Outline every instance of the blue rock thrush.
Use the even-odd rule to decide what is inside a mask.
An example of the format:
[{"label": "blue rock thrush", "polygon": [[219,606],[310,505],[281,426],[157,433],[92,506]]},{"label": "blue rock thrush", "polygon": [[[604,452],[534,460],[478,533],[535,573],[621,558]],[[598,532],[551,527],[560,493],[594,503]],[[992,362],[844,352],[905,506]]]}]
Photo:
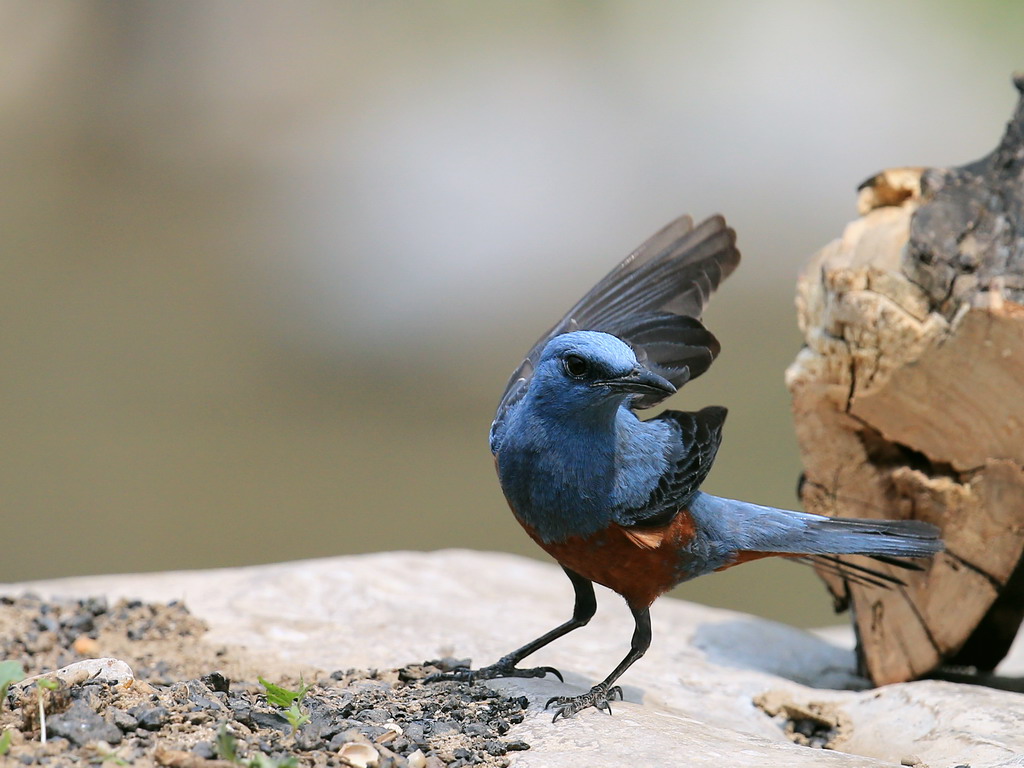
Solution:
[{"label": "blue rock thrush", "polygon": [[809,560],[860,583],[882,586],[901,581],[885,572],[837,559],[836,555],[865,554],[891,565],[916,566],[890,558],[927,558],[943,548],[936,528],[926,522],[831,518],[712,496],[698,490],[714,462],[727,409],[710,406],[696,412],[667,411],[644,421],[635,412],[655,405],[710,367],[721,346],[699,319],[710,295],[740,262],[734,232],[719,215],[694,226],[690,217],[680,217],[658,232],[608,274],[535,344],[508,383],[489,433],[501,487],[515,516],[529,535],[561,565],[576,590],[572,619],[481,670],[462,669],[436,678],[466,680],[561,675],[552,667],[518,668],[519,661],[563,635],[587,624],[596,611],[594,581],[624,596],[636,622],[630,650],[616,668],[585,695],[551,698],[556,720],[592,706],[610,712],[609,700],[623,694],[613,682],[646,652],[651,640],[649,608],[657,597],[684,581],[768,555]]}]

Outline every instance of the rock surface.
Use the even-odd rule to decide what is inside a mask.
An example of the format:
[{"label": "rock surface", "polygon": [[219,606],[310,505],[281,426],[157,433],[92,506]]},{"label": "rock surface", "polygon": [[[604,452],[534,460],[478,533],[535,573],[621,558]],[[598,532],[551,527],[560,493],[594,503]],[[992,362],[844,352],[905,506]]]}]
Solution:
[{"label": "rock surface", "polygon": [[[589,625],[535,654],[536,663],[557,666],[566,675],[566,686],[553,679],[498,681],[494,686],[530,697],[529,717],[507,735],[532,745],[512,757],[513,766],[552,768],[601,765],[690,766],[894,766],[911,756],[933,767],[969,764],[974,768],[1024,765],[1024,694],[931,680],[857,691],[865,683],[855,676],[850,632],[822,633],[839,645],[817,635],[725,611],[663,598],[653,609],[654,644],[648,654],[622,678],[626,701],[614,703],[614,717],[592,710],[553,725],[542,707],[548,697],[584,690],[614,667],[626,650],[633,623],[621,599],[602,590],[600,612]],[[31,591],[50,596],[131,597],[154,601],[183,600],[211,629],[199,642],[241,646],[297,668],[394,667],[442,655],[471,656],[478,665],[487,663],[566,619],[572,607],[572,588],[556,567],[508,555],[444,551],[432,553],[387,553],[213,571],[88,577],[0,586],[2,595]],[[1019,642],[999,671],[1009,677],[1024,675],[1024,648]],[[831,751],[797,745],[785,732],[787,726],[797,740],[831,744]]]},{"label": "rock surface", "polygon": [[96,658],[80,661],[54,671],[28,677],[12,685],[10,689],[16,691],[26,689],[41,678],[48,678],[52,680],[59,681],[68,686],[79,684],[87,680],[100,681],[115,684],[133,680],[134,676],[130,666],[122,660],[109,658]]}]

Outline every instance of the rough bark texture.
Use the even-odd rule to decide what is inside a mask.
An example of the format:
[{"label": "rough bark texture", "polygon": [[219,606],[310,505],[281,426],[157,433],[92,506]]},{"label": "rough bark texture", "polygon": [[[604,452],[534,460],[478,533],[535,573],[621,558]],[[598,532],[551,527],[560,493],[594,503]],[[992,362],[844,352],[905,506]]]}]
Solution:
[{"label": "rough bark texture", "polygon": [[805,470],[802,497],[808,511],[844,516],[924,519],[941,526],[948,549],[920,573],[902,573],[907,588],[887,591],[863,588],[823,574],[839,607],[853,606],[863,670],[878,684],[914,679],[947,662],[991,669],[1004,657],[1024,615],[1024,190],[1024,77],[1014,81],[1023,97],[999,147],[983,160],[955,169],[898,169],[884,172],[861,186],[860,218],[814,257],[798,282],[797,307],[806,345],[787,372]]}]

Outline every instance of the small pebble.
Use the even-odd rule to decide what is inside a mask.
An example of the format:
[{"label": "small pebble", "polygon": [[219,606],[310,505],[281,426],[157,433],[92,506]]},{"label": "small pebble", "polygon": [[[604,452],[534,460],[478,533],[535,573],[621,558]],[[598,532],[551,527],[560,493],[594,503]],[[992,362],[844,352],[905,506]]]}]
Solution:
[{"label": "small pebble", "polygon": [[206,675],[201,678],[202,681],[212,692],[229,693],[230,689],[230,680],[221,672],[215,671]]},{"label": "small pebble", "polygon": [[291,732],[291,726],[287,719],[282,715],[276,712],[266,712],[253,709],[250,716],[249,722],[261,728],[266,728],[275,729],[281,732]]},{"label": "small pebble", "polygon": [[320,734],[320,729],[311,723],[300,729],[295,735],[295,744],[298,749],[306,751],[311,751],[319,748],[324,745],[324,740]]},{"label": "small pebble", "polygon": [[86,657],[95,657],[100,655],[100,648],[99,643],[94,639],[85,634],[77,636],[72,644],[72,648],[78,655]]},{"label": "small pebble", "polygon": [[390,719],[390,715],[386,710],[380,709],[365,709],[355,714],[355,719],[366,722],[382,726]]},{"label": "small pebble", "polygon": [[484,750],[489,754],[493,756],[500,756],[506,754],[507,750],[505,743],[495,739],[484,741]]},{"label": "small pebble", "polygon": [[469,723],[462,727],[463,733],[470,736],[485,738],[491,738],[495,735],[485,723]]},{"label": "small pebble", "polygon": [[107,707],[106,714],[108,719],[123,732],[130,732],[136,730],[139,724],[137,719],[134,716],[123,710],[115,707]]},{"label": "small pebble", "polygon": [[83,609],[88,611],[95,616],[98,616],[106,613],[108,609],[108,603],[105,597],[101,596],[79,600],[79,604]]},{"label": "small pebble", "polygon": [[217,757],[216,751],[212,743],[208,741],[199,741],[192,748],[191,752],[202,759],[211,760]]},{"label": "small pebble", "polygon": [[105,741],[111,744],[118,744],[122,739],[122,734],[118,727],[106,721],[83,701],[77,700],[64,712],[47,717],[47,728],[51,735],[64,738],[78,746],[82,746],[90,742]]},{"label": "small pebble", "polygon": [[430,736],[435,737],[451,733],[459,733],[461,729],[458,723],[451,721],[438,720],[430,724]]},{"label": "small pebble", "polygon": [[61,622],[64,627],[78,634],[92,632],[95,626],[94,617],[90,612],[81,612],[69,617]]},{"label": "small pebble", "polygon": [[424,724],[420,722],[413,722],[406,724],[404,731],[405,735],[411,742],[419,744],[424,742],[426,738],[425,733]]},{"label": "small pebble", "polygon": [[158,731],[165,725],[169,717],[169,712],[165,707],[158,706],[140,710],[139,706],[128,711],[138,720],[138,727],[145,730],[152,731]]},{"label": "small pebble", "polygon": [[59,620],[47,612],[43,612],[35,621],[38,628],[44,631],[56,634],[59,630]]}]

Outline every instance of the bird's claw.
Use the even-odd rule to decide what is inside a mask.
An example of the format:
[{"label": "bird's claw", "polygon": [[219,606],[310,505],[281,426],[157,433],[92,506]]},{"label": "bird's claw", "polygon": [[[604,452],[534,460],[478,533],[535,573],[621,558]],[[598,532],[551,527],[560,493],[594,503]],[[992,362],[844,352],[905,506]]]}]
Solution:
[{"label": "bird's claw", "polygon": [[576,696],[566,696],[552,697],[545,705],[545,709],[551,708],[552,704],[556,705],[555,712],[552,722],[556,722],[561,716],[564,720],[573,716],[584,709],[592,707],[611,715],[610,701],[616,698],[622,700],[623,696],[621,686],[614,686],[607,688],[603,683],[593,687],[588,693]]},{"label": "bird's claw", "polygon": [[425,682],[430,683],[444,681],[452,681],[469,683],[500,678],[542,678],[549,674],[557,677],[559,681],[564,682],[563,676],[556,668],[548,666],[529,668],[520,668],[515,666],[514,662],[502,660],[494,664],[480,669],[458,668],[447,672],[437,673],[426,677]]},{"label": "bird's claw", "polygon": [[424,683],[431,683],[447,681],[470,683],[474,682],[477,670],[473,670],[464,667],[444,672],[430,674],[424,678]]}]

